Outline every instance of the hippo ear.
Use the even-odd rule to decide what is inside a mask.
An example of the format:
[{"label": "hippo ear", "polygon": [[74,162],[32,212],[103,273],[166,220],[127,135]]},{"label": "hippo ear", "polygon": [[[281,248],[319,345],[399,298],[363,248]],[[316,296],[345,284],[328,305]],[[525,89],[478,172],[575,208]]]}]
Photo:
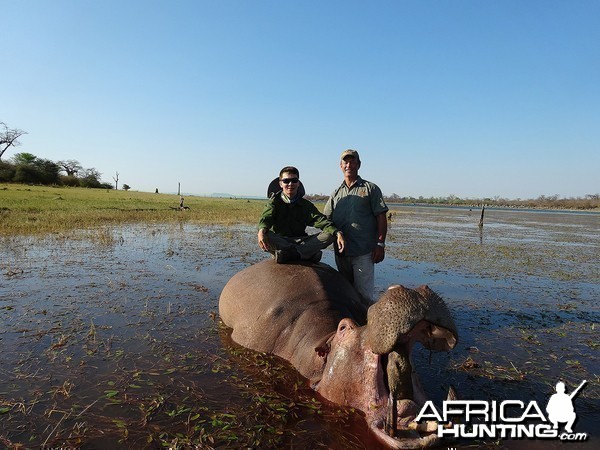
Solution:
[{"label": "hippo ear", "polygon": [[327,356],[331,349],[331,342],[335,336],[336,332],[333,332],[323,340],[321,344],[320,344],[315,348],[315,352],[319,355],[318,356],[323,358]]},{"label": "hippo ear", "polygon": [[456,346],[458,338],[456,327],[449,310],[443,299],[426,285],[422,285],[415,289],[423,298],[426,309],[424,319],[430,323],[429,327],[427,331],[427,336],[422,342],[425,347],[437,351],[448,351]]}]

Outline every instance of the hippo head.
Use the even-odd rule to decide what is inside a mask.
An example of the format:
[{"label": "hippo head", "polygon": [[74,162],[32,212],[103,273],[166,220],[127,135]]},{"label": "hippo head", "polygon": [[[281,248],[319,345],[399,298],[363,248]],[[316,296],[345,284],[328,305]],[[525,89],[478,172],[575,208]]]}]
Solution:
[{"label": "hippo head", "polygon": [[330,337],[326,344],[316,349],[319,354],[326,358],[322,377],[316,387],[317,391],[329,400],[354,407],[364,412],[372,430],[379,439],[392,448],[420,448],[432,445],[437,441],[437,424],[431,423],[415,424],[414,419],[425,402],[426,397],[410,361],[410,351],[417,340],[427,348],[436,351],[446,351],[455,347],[458,338],[455,325],[443,300],[425,285],[413,290],[398,285],[390,287],[375,304],[369,308],[367,325],[361,327],[349,319],[340,320],[336,333]]}]

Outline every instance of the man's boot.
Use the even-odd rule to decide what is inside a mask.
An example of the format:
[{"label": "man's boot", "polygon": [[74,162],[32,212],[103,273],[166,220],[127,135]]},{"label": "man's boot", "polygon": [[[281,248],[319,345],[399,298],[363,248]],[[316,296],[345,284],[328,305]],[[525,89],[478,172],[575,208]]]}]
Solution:
[{"label": "man's boot", "polygon": [[294,247],[289,249],[281,250],[275,250],[275,259],[276,263],[280,264],[300,260],[300,255]]}]

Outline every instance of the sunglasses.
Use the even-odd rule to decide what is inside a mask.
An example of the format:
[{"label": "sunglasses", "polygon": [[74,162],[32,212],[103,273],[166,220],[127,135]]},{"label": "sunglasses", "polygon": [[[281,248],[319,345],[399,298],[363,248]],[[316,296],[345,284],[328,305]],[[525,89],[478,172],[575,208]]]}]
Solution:
[{"label": "sunglasses", "polygon": [[283,184],[287,184],[291,183],[295,184],[299,182],[299,178],[283,178],[285,179],[281,179],[281,182],[285,183]]}]

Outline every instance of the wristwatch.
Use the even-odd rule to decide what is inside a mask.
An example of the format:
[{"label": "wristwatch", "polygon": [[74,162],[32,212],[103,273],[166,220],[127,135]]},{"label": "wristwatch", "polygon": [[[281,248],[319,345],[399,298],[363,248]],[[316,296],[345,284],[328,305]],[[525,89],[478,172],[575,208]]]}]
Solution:
[{"label": "wristwatch", "polygon": [[377,245],[380,247],[385,248],[386,244],[385,246],[385,242],[383,242],[379,241],[378,243],[377,241]]}]

